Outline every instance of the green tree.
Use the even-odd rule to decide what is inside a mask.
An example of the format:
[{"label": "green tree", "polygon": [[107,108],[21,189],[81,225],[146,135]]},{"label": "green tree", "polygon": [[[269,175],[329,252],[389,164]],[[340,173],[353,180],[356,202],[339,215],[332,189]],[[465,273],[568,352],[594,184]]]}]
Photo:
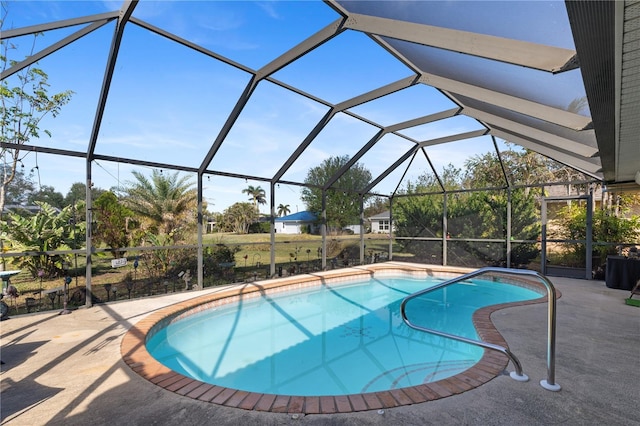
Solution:
[{"label": "green tree", "polygon": [[[372,180],[371,172],[362,165],[357,162],[332,185],[338,190],[327,190],[326,195],[327,225],[341,229],[350,224],[358,223],[360,212],[360,197],[358,193],[364,189]],[[324,160],[320,165],[309,170],[304,183],[308,185],[301,190],[301,198],[308,210],[317,213],[322,211],[322,192],[320,188],[328,182],[349,160],[349,156],[336,156]],[[365,194],[363,202],[367,202],[371,197]]]},{"label": "green tree", "polygon": [[[501,153],[501,158],[512,184],[523,184],[530,185],[554,182],[587,181],[592,179],[577,170],[554,161],[530,150],[521,150],[507,149]],[[505,185],[505,179],[498,158],[495,153],[491,152],[475,156],[465,162],[466,171],[464,185],[469,188],[478,188],[495,187]],[[576,185],[567,185],[567,195],[574,193],[587,193],[588,189],[586,183]],[[509,147],[513,145],[509,143],[505,144]]]},{"label": "green tree", "polygon": [[248,234],[250,225],[258,220],[258,214],[255,208],[252,204],[245,202],[238,202],[229,207],[223,212],[224,222],[233,232],[240,234]]},{"label": "green tree", "polygon": [[171,235],[174,243],[180,240],[182,233],[191,227],[196,225],[196,218],[194,213],[197,207],[197,193],[187,176],[180,177],[178,173],[163,173],[153,169],[150,179],[141,173],[136,171],[132,172],[137,181],[127,183],[123,191],[124,195],[123,204],[132,211],[139,216],[143,229],[154,234],[160,234]]},{"label": "green tree", "polygon": [[[495,152],[488,152],[483,154],[479,154],[469,158],[465,162],[465,171],[463,179],[466,188],[479,188],[506,186],[505,175],[500,165],[500,161]],[[509,159],[509,154],[503,156]]]},{"label": "green tree", "polygon": [[612,192],[614,191],[608,193],[607,206],[614,215],[620,217],[628,216],[631,212],[632,215],[634,211],[640,213],[640,192]]},{"label": "green tree", "polygon": [[[71,100],[73,92],[69,90],[50,95],[48,91],[49,87],[48,76],[42,69],[32,65],[27,67],[15,74],[16,78],[6,78],[0,82],[0,141],[7,144],[11,144],[12,148],[0,147],[0,158],[2,162],[2,175],[0,179],[0,216],[4,208],[8,185],[15,179],[18,166],[24,156],[20,147],[28,142],[33,138],[39,138],[41,129],[39,128],[41,120],[48,115],[55,117],[59,114],[63,106]],[[3,71],[17,64],[16,60],[8,59],[8,52],[15,47],[8,41],[2,41],[0,59]],[[5,9],[0,23],[0,27],[4,28],[6,13]],[[41,130],[50,137],[52,133],[47,130]]]},{"label": "green tree", "polygon": [[[422,261],[430,263],[442,261],[442,245],[431,241],[415,240],[414,237],[424,237],[429,238],[442,237],[442,222],[443,196],[439,194],[435,195],[408,195],[394,199],[393,212],[395,233],[396,237],[408,237],[412,239],[399,239],[398,241],[403,251],[414,255],[416,261]],[[410,185],[405,192],[410,194],[415,190],[419,192],[428,192]]]},{"label": "green tree", "polygon": [[[33,181],[33,174],[26,174],[23,166],[16,169],[14,178],[11,183],[6,186],[5,199],[6,205],[26,205],[30,194],[34,192],[36,187]],[[6,173],[2,173],[3,177]],[[0,167],[5,167],[2,164]]]},{"label": "green tree", "polygon": [[115,194],[109,191],[105,191],[96,199],[93,205],[93,218],[96,224],[93,234],[96,242],[105,244],[112,249],[111,252],[114,258],[122,257],[122,252],[118,248],[127,247],[131,241],[130,226],[133,221],[133,212],[126,207],[120,204]]},{"label": "green tree", "polygon": [[[442,187],[434,175],[425,174],[418,177],[416,182],[408,182],[405,188],[398,192],[400,196],[394,198],[393,211],[395,235],[399,237],[424,237],[429,238],[442,237],[443,216],[443,195],[438,193],[442,192]],[[442,246],[433,242],[410,239],[404,240],[400,239],[399,243],[403,251],[413,254],[417,261],[434,262],[442,261]],[[422,195],[432,193],[436,195]]]},{"label": "green tree", "polygon": [[[394,204],[394,213],[397,236],[416,237],[442,237],[442,219],[445,196],[437,192],[459,188],[486,188],[506,185],[501,165],[496,154],[487,153],[472,157],[465,163],[465,172],[449,164],[441,174],[440,183],[431,175],[420,176],[415,183],[409,183],[403,197],[398,197]],[[509,193],[505,190],[482,190],[466,192],[448,192],[447,197],[447,230],[451,238],[468,239],[472,238],[487,239],[505,239],[507,230],[507,217],[506,213]],[[536,198],[541,191],[518,188],[511,191],[512,214],[511,231],[514,239],[535,240],[541,230]],[[462,241],[452,241],[448,246],[450,262],[468,266],[499,265],[504,263],[503,248],[499,245]],[[407,251],[426,261],[439,258],[442,247],[436,244],[403,239]],[[527,264],[539,253],[535,244],[521,243],[513,245],[511,255],[514,264]],[[508,166],[518,169],[518,161],[532,164],[530,155],[506,155],[509,160]],[[528,180],[534,177],[524,175]]]},{"label": "green tree", "polygon": [[[467,237],[503,239],[507,234],[507,208],[509,191],[505,189],[493,191],[480,191],[469,193],[461,206],[467,216],[462,222],[463,229],[454,229],[451,234]],[[541,195],[541,190],[537,188],[517,188],[511,190],[511,237],[516,240],[536,240],[541,230],[538,199]],[[506,150],[500,154],[506,170],[518,174],[518,183],[540,183],[552,178],[552,168],[554,163],[530,151],[520,151]],[[471,157],[465,162],[464,186],[482,188],[507,185],[499,159],[495,153],[487,153]],[[535,243],[515,243],[512,245],[511,258],[513,265],[526,265],[540,253]],[[489,255],[497,256],[497,252]]]},{"label": "green tree", "polygon": [[279,204],[277,208],[277,215],[280,217],[285,216],[289,214],[291,210],[290,211],[290,206],[289,204],[283,205],[285,204]]},{"label": "green tree", "polygon": [[443,195],[434,195],[424,196],[415,195],[397,198],[394,207],[395,234],[400,237],[442,237],[442,219],[443,199]]},{"label": "green tree", "polygon": [[[29,217],[24,217],[14,213],[9,213],[6,220],[0,221],[0,226],[3,240],[15,251],[25,252],[30,251],[41,252],[72,249],[73,243],[77,233],[84,233],[86,229],[85,222],[74,223],[73,219],[75,211],[82,211],[85,207],[83,202],[75,206],[67,206],[60,211],[45,203],[35,202],[41,208],[39,212]],[[28,270],[35,279],[39,270],[43,270],[47,276],[53,276],[62,270],[63,256],[58,254],[44,254],[33,256],[22,256],[15,258],[14,262],[18,268]]]},{"label": "green tree", "polygon": [[70,188],[65,197],[65,202],[70,205],[70,201],[81,200],[86,200],[86,184],[79,182],[77,182],[72,184]]},{"label": "green tree", "polygon": [[389,202],[388,198],[376,196],[368,202],[364,209],[364,213],[365,217],[368,217],[383,213],[389,210]]},{"label": "green tree", "polygon": [[216,212],[214,213],[213,214],[213,219],[215,222],[215,229],[219,232],[231,232],[231,228],[230,224],[227,223],[227,219],[224,213]]},{"label": "green tree", "polygon": [[28,197],[28,204],[37,204],[37,202],[43,202],[57,208],[63,208],[65,204],[64,200],[64,196],[59,192],[57,192],[53,186],[43,185],[39,191],[32,192]]},{"label": "green tree", "polygon": [[553,168],[556,162],[533,151],[526,149],[521,151],[510,149],[501,152],[501,157],[508,175],[512,184],[523,185],[533,185],[551,182],[555,180]]},{"label": "green tree", "polygon": [[[442,237],[442,218],[444,206],[444,198],[442,194],[442,185],[447,189],[457,189],[461,184],[461,171],[450,164],[443,169],[439,182],[434,175],[426,174],[419,176],[415,182],[408,182],[405,189],[400,192],[403,196],[397,197],[394,203],[394,212],[396,235],[403,237]],[[421,244],[406,242],[417,247]],[[435,253],[429,252],[428,257]],[[450,210],[452,206],[448,204]]]},{"label": "green tree", "polygon": [[[69,190],[64,198],[64,205],[70,205],[75,203],[76,201],[81,200],[86,201],[86,184],[81,182],[76,182],[71,185]],[[97,187],[92,187],[91,194],[92,200],[97,200],[102,194],[106,192],[105,190]]]},{"label": "green tree", "polygon": [[266,194],[264,189],[259,186],[255,187],[250,185],[241,191],[249,196],[249,200],[252,201],[255,207],[256,211],[259,211],[259,204],[266,204]]}]

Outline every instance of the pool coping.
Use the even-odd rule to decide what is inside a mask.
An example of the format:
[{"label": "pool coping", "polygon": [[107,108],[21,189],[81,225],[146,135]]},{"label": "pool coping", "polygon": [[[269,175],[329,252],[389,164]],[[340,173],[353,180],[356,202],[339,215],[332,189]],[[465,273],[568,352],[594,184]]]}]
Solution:
[{"label": "pool coping", "polygon": [[[459,276],[473,269],[394,262],[376,264],[294,276],[265,281],[237,284],[212,294],[205,295],[171,305],[154,312],[131,327],[124,336],[121,343],[121,353],[123,360],[132,370],[143,378],[168,391],[197,400],[240,409],[291,414],[332,414],[384,409],[427,402],[462,393],[476,388],[503,374],[510,361],[503,353],[485,350],[481,360],[462,373],[434,382],[403,388],[359,394],[332,396],[295,396],[254,393],[205,383],[180,374],[161,364],[150,355],[145,346],[147,337],[157,327],[185,314],[198,312],[219,304],[228,303],[243,297],[281,290],[348,281],[367,276],[399,273]],[[508,348],[507,344],[490,319],[492,313],[505,308],[546,302],[547,298],[543,284],[527,278],[509,276],[509,282],[533,289],[546,295],[532,300],[494,305],[480,309],[473,314],[473,322],[481,340]],[[556,289],[556,298],[561,296]]]}]

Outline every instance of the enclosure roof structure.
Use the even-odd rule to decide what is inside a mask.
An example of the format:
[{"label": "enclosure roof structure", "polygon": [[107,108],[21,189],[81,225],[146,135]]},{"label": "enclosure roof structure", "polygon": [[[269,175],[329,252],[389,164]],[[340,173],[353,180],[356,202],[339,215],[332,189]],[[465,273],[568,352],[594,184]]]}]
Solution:
[{"label": "enclosure roof structure", "polygon": [[[228,47],[237,40],[208,41],[222,25],[234,26],[235,15],[216,16],[217,27],[201,23],[215,14],[219,2],[191,2],[195,14],[180,16],[185,22],[167,24],[163,10],[173,3],[184,8],[185,2],[124,1],[119,10],[82,14],[91,2],[67,16],[2,30],[2,40],[13,42],[34,33],[60,34],[56,40],[2,71],[2,79],[14,78],[25,67],[69,49],[104,28],[109,28],[109,45],[97,63],[103,66],[89,135],[82,148],[34,142],[24,148],[45,153],[192,172],[202,176],[215,175],[294,185],[303,183],[292,171],[316,139],[339,120],[350,120],[371,130],[366,138],[347,137],[342,143],[351,160],[322,186],[331,189],[346,170],[363,159],[382,140],[392,141],[383,155],[388,161],[361,193],[376,193],[377,185],[394,173],[401,174],[417,157],[433,169],[434,156],[428,150],[463,140],[498,139],[532,150],[612,186],[633,185],[640,168],[640,1],[524,1],[520,2],[460,1],[347,1],[301,2],[294,6],[304,29],[291,26],[253,28],[265,41],[287,38],[287,49],[258,49],[253,56],[234,55]],[[182,160],[179,148],[162,159],[152,150],[138,153],[132,145],[120,151],[101,140],[109,130],[109,103],[119,95],[126,100],[121,109],[141,95],[144,82],[139,83],[140,91],[121,93],[116,84],[129,72],[152,76],[163,71],[155,63],[187,75],[191,63],[171,63],[174,46],[189,50],[194,61],[211,61],[211,68],[222,67],[229,73],[229,81],[200,74],[192,76],[202,88],[240,84],[234,97],[212,99],[212,104],[225,104],[214,111],[217,117],[198,152]],[[284,91],[318,106],[313,121],[294,143],[280,149],[279,164],[261,167],[258,158],[243,170],[226,170],[224,148],[235,144],[260,145],[268,142],[233,139],[244,115],[261,96],[276,110],[278,95]],[[128,37],[133,33],[162,38],[164,44],[151,48]],[[149,57],[152,64],[142,72],[125,59],[127,54]],[[189,99],[173,99],[175,111],[189,107]],[[184,28],[202,30],[194,37]],[[438,132],[420,130],[437,124]],[[324,88],[314,85],[321,80],[329,83]],[[15,144],[3,143],[4,148],[15,149]],[[345,77],[353,67],[356,77]],[[272,92],[259,91],[267,84]],[[154,89],[169,91],[168,85]],[[245,2],[231,2],[240,8]]]}]

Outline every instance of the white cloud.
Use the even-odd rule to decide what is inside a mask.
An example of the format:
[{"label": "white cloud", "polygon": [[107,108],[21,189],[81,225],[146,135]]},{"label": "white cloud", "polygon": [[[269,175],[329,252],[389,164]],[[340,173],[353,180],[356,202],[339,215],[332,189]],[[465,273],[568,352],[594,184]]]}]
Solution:
[{"label": "white cloud", "polygon": [[271,1],[267,1],[265,2],[256,2],[257,6],[265,12],[265,14],[271,18],[276,19],[281,19],[281,17],[276,9],[275,5],[278,3]]}]

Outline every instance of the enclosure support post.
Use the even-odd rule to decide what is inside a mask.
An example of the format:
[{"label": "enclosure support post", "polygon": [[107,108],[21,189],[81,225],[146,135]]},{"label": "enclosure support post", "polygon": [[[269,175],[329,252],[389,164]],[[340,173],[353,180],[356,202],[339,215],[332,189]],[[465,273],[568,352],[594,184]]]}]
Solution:
[{"label": "enclosure support post", "polygon": [[[546,242],[547,234],[547,204],[544,198],[541,205],[541,264],[541,273],[546,276],[547,270]],[[542,187],[542,192],[544,195],[544,187]]]},{"label": "enclosure support post", "polygon": [[448,233],[447,210],[447,196],[448,196],[447,192],[444,192],[443,197],[443,213],[442,222],[443,226],[442,237],[442,265],[445,266],[447,265],[447,245]]},{"label": "enclosure support post", "polygon": [[87,158],[86,167],[86,245],[86,270],[85,274],[86,278],[86,293],[85,306],[89,309],[92,305],[92,292],[91,287],[92,265],[92,253],[93,249],[92,240],[92,230],[93,226],[92,213],[92,199],[91,195],[92,183],[91,178],[92,180],[91,158]]},{"label": "enclosure support post", "polygon": [[202,172],[198,171],[197,176],[197,218],[198,222],[197,229],[197,284],[199,289],[204,289],[204,273],[203,250],[203,181],[202,183],[203,176]]},{"label": "enclosure support post", "polygon": [[511,246],[512,234],[511,224],[512,216],[512,192],[511,187],[507,187],[507,199],[506,222],[506,267],[509,268],[511,267],[511,256],[512,244]]},{"label": "enclosure support post", "polygon": [[365,255],[364,232],[364,195],[360,194],[360,215],[359,221],[360,227],[359,231],[360,241],[360,264],[364,264]]},{"label": "enclosure support post", "polygon": [[593,279],[593,249],[592,238],[593,234],[592,230],[593,226],[593,187],[589,184],[589,189],[586,208],[586,252],[585,279],[589,280]]},{"label": "enclosure support post", "polygon": [[276,271],[275,262],[275,224],[275,183],[271,181],[270,188],[270,204],[271,208],[270,221],[270,271],[269,275],[272,277],[275,276]]},{"label": "enclosure support post", "polygon": [[393,226],[394,221],[393,216],[393,210],[392,206],[393,202],[393,197],[389,197],[389,232],[388,237],[389,235],[388,252],[388,258],[390,261],[393,260]]},{"label": "enclosure support post", "polygon": [[321,225],[322,247],[322,270],[326,270],[327,264],[327,250],[326,237],[327,231],[326,202],[326,190],[322,188],[322,199],[321,204],[322,208],[321,217]]},{"label": "enclosure support post", "polygon": [[106,65],[100,93],[98,99],[96,112],[93,125],[91,131],[86,158],[86,302],[85,300],[86,307],[92,307],[91,275],[92,271],[92,253],[94,249],[92,243],[92,201],[91,197],[92,183],[91,163],[94,157],[94,153],[109,91],[118,54],[125,27],[138,3],[138,2],[129,1],[124,3],[120,10],[112,40]]}]

